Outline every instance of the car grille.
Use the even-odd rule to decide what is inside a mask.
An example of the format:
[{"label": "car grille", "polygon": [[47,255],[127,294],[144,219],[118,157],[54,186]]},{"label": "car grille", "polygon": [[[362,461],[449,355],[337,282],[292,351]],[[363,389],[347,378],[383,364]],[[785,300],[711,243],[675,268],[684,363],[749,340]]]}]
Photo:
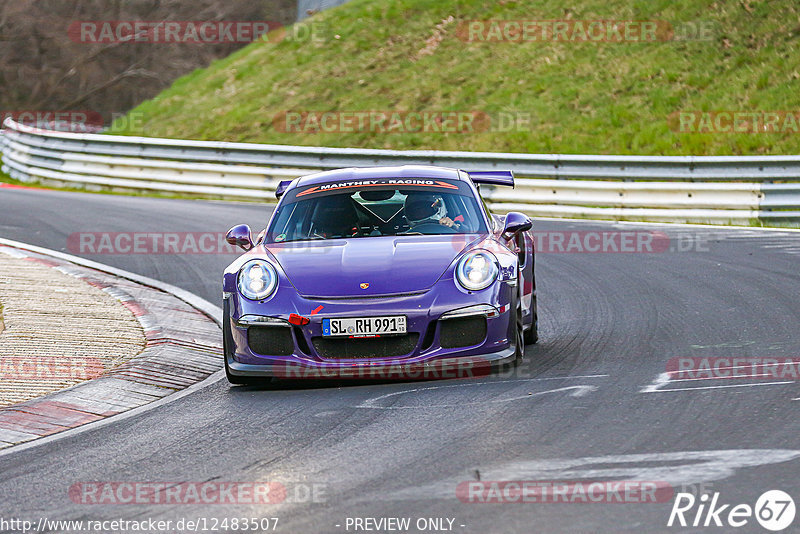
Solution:
[{"label": "car grille", "polygon": [[440,320],[440,344],[442,348],[457,348],[477,345],[481,343],[485,340],[487,333],[487,321],[485,316],[478,315],[459,318]]},{"label": "car grille", "polygon": [[419,333],[409,333],[405,335],[370,338],[338,338],[316,337],[311,339],[317,354],[321,357],[327,359],[362,359],[399,357],[411,353],[417,345],[419,338]]},{"label": "car grille", "polygon": [[278,356],[287,356],[292,354],[294,350],[294,342],[290,328],[279,326],[250,326],[247,331],[248,335],[248,343],[251,350],[256,354]]}]

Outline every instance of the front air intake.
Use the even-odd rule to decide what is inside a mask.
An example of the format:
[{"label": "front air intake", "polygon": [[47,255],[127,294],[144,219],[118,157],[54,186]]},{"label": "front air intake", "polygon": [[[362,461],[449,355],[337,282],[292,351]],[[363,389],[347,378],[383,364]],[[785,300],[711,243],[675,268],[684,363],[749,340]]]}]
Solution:
[{"label": "front air intake", "polygon": [[439,321],[440,327],[440,346],[447,349],[467,347],[481,344],[486,339],[487,333],[487,318],[483,315],[475,315],[471,316],[450,318]]},{"label": "front air intake", "polygon": [[292,354],[294,350],[294,342],[291,328],[283,326],[249,326],[247,331],[249,348],[256,354],[274,356],[287,356]]},{"label": "front air intake", "polygon": [[419,334],[413,332],[405,335],[368,338],[337,338],[315,337],[311,339],[317,353],[321,358],[330,359],[377,359],[399,357],[410,354],[416,347],[419,339]]}]

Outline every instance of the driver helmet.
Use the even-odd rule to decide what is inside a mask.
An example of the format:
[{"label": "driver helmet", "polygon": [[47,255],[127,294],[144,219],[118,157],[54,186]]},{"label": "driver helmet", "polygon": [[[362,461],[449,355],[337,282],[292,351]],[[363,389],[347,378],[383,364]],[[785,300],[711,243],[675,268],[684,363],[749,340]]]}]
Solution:
[{"label": "driver helmet", "polygon": [[410,192],[406,198],[404,204],[405,215],[409,223],[413,226],[429,223],[437,223],[448,214],[444,202],[441,196],[428,193],[422,193]]}]

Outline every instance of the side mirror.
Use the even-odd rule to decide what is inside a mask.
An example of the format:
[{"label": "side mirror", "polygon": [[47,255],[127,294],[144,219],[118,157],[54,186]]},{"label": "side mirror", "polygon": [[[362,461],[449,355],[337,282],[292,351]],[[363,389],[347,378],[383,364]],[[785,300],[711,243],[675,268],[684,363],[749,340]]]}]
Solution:
[{"label": "side mirror", "polygon": [[532,220],[527,216],[518,212],[509,212],[506,217],[504,228],[502,233],[503,237],[509,240],[513,239],[518,233],[529,230],[532,228]]},{"label": "side mirror", "polygon": [[229,244],[240,247],[246,251],[252,250],[253,245],[250,227],[245,224],[232,227],[228,232],[226,236],[226,240]]}]

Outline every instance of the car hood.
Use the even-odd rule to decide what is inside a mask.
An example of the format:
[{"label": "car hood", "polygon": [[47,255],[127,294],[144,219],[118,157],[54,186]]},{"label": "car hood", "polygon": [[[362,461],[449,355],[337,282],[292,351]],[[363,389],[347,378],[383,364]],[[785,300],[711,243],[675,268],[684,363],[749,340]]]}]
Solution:
[{"label": "car hood", "polygon": [[370,237],[335,240],[271,244],[264,246],[278,262],[294,287],[301,295],[319,297],[356,297],[414,292],[425,290],[434,284],[463,249],[477,239],[480,235],[465,235],[405,236]]}]

